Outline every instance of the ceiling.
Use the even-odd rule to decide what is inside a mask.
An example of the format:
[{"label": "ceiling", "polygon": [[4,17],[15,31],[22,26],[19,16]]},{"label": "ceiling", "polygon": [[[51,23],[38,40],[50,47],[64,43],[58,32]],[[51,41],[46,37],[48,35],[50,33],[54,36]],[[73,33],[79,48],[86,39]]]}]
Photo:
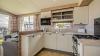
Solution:
[{"label": "ceiling", "polygon": [[41,9],[51,7],[62,5],[73,3],[77,3],[79,1],[77,0],[0,0],[0,8],[1,8],[12,13],[17,15],[30,13],[39,12]]}]

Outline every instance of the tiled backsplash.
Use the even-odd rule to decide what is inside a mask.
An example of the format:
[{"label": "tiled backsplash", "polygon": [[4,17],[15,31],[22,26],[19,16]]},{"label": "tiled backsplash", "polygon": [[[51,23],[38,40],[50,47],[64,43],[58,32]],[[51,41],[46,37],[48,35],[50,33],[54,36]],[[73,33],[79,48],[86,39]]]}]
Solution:
[{"label": "tiled backsplash", "polygon": [[84,29],[86,32],[86,25],[84,24],[76,24],[74,25],[73,26],[73,32],[78,33],[79,29]]},{"label": "tiled backsplash", "polygon": [[76,24],[72,25],[72,28],[68,29],[55,29],[55,26],[50,26],[52,25],[46,26],[41,26],[41,30],[43,30],[47,32],[69,32],[78,33],[78,30],[81,29],[85,29],[86,31],[86,25],[84,24]]},{"label": "tiled backsplash", "polygon": [[45,26],[41,26],[41,30],[49,32],[53,30],[53,27],[51,26],[43,25]]},{"label": "tiled backsplash", "polygon": [[72,29],[55,29],[55,27],[53,26],[41,26],[41,30],[48,32],[72,32]]}]

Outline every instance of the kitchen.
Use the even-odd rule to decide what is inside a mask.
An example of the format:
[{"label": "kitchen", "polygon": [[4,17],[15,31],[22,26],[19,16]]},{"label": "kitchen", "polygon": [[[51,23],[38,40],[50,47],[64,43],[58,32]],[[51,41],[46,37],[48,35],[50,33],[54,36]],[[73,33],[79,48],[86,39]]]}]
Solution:
[{"label": "kitchen", "polygon": [[[10,22],[12,22],[12,24],[10,26],[10,31],[13,33],[9,35],[11,35],[17,32],[18,36],[19,39],[17,43],[18,43],[18,56],[100,56],[99,50],[100,52],[100,47],[99,24],[100,14],[99,9],[100,11],[99,4],[100,0],[84,0],[74,1],[68,4],[66,4],[67,0],[62,2],[63,1],[57,1],[55,0],[54,3],[58,2],[57,5],[53,6],[52,4],[46,7],[41,4],[41,8],[42,7],[43,6],[46,8],[42,8],[41,9],[41,11],[36,11],[36,13],[31,13],[35,10],[31,10],[32,9],[34,8],[27,7],[29,4],[29,1],[25,1],[27,5],[26,7],[29,8],[30,10],[25,11],[20,10],[16,10],[15,9],[24,9],[19,7],[21,6],[15,7],[9,7],[12,5],[9,5],[10,2],[8,1],[7,0],[8,4],[7,5],[3,5],[5,4],[5,1],[2,0],[1,0],[0,5],[1,7],[0,12],[4,14],[11,14],[12,18]],[[14,3],[19,3],[19,2],[25,5],[26,4],[22,2],[22,0],[20,0]],[[36,1],[36,2],[40,2],[40,0]],[[33,2],[33,1],[30,2],[31,6],[32,5],[31,2]],[[14,10],[16,12],[12,11],[10,10]],[[4,49],[4,48],[1,47],[1,49]],[[14,5],[16,5],[15,4],[11,3]],[[3,50],[4,52],[5,55],[5,51]],[[52,1],[48,1],[50,2]],[[37,5],[36,3],[35,5]],[[60,3],[61,2],[63,3]],[[59,3],[61,4],[58,4]],[[7,6],[8,5],[10,6]],[[25,7],[24,8],[25,10]]]}]

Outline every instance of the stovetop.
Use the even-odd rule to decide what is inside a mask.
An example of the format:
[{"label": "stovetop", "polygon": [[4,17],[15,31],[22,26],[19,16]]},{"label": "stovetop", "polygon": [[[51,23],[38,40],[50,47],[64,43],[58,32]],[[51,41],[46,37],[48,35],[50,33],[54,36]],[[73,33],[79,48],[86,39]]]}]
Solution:
[{"label": "stovetop", "polygon": [[79,39],[89,39],[100,40],[100,35],[73,35],[75,36]]}]

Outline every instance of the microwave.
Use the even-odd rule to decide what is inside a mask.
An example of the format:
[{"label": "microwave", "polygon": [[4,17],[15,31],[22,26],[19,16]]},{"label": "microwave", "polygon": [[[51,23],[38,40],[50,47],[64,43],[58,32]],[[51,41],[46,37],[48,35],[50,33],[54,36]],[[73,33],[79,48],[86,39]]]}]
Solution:
[{"label": "microwave", "polygon": [[41,18],[41,25],[51,25],[51,18]]}]

